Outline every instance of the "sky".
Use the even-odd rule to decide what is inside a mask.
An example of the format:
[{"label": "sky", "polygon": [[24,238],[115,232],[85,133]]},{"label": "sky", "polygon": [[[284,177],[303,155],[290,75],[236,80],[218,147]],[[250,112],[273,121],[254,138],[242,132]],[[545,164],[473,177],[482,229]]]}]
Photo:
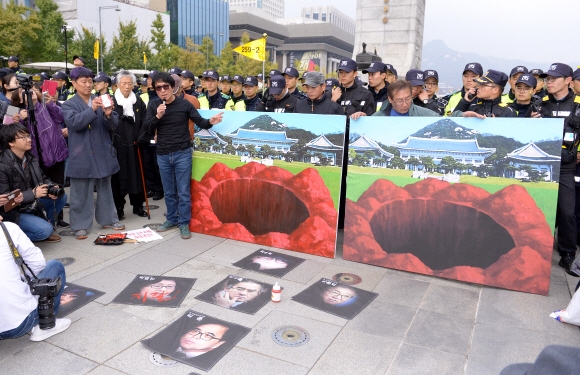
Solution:
[{"label": "sky", "polygon": [[[550,0],[426,0],[424,43],[439,39],[443,40],[447,46],[459,52],[472,52],[482,55],[536,62],[580,62],[580,55],[576,46],[580,43],[578,37],[580,30],[574,17],[580,13],[580,0]],[[356,19],[356,0],[285,0],[285,18],[300,17],[302,7],[331,5]],[[403,0],[393,0],[389,3],[393,6]],[[375,0],[378,4],[383,4],[383,0]]]}]

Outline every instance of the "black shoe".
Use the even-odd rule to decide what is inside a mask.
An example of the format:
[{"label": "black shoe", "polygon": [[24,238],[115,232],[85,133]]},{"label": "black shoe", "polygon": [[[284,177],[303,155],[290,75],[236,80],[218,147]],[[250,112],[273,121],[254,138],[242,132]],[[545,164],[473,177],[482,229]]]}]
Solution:
[{"label": "black shoe", "polygon": [[153,197],[154,193],[153,191],[149,190],[148,189],[146,196],[149,198]]},{"label": "black shoe", "polygon": [[159,191],[157,192],[155,192],[153,196],[153,200],[160,200],[164,198],[164,193]]},{"label": "black shoe", "polygon": [[70,227],[69,223],[68,223],[63,220],[59,220],[57,223],[57,226],[63,228],[68,228]]},{"label": "black shoe", "polygon": [[118,220],[120,221],[125,219],[124,212],[124,210],[122,209],[118,210],[117,209]]},{"label": "black shoe", "polygon": [[70,178],[66,178],[63,186],[66,187],[70,187]]},{"label": "black shoe", "polygon": [[146,211],[141,207],[134,207],[133,209],[133,213],[138,216],[143,217],[147,217],[148,215]]},{"label": "black shoe", "polygon": [[563,255],[558,263],[560,267],[564,268],[565,271],[570,274],[570,268],[575,259],[575,255],[576,254],[567,252]]},{"label": "black shoe", "polygon": [[65,203],[64,207],[66,208],[70,208],[70,204],[68,203],[69,202]]}]

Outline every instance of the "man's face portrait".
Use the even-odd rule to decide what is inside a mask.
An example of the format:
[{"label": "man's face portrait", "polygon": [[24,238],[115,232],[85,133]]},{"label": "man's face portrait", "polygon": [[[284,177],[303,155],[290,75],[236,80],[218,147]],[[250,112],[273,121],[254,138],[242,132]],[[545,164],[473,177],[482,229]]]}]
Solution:
[{"label": "man's face portrait", "polygon": [[231,300],[235,300],[237,302],[248,302],[252,300],[258,296],[261,292],[261,285],[257,283],[249,281],[245,281],[226,287],[225,290],[228,294]]},{"label": "man's face portrait", "polygon": [[65,305],[74,301],[79,296],[75,293],[69,292],[64,291],[66,292],[63,292],[60,299],[60,303],[61,305]]},{"label": "man's face portrait", "polygon": [[224,344],[223,337],[229,328],[219,324],[202,324],[185,333],[180,339],[180,347],[183,352],[200,353],[206,353]]},{"label": "man's face portrait", "polygon": [[280,269],[285,268],[288,266],[287,262],[281,259],[273,257],[267,256],[255,256],[252,258],[252,262],[260,265],[259,270]]},{"label": "man's face portrait", "polygon": [[348,301],[356,296],[356,292],[350,288],[343,286],[338,285],[334,287],[330,286],[322,291],[321,296],[324,302],[328,304],[335,305],[343,303]]}]

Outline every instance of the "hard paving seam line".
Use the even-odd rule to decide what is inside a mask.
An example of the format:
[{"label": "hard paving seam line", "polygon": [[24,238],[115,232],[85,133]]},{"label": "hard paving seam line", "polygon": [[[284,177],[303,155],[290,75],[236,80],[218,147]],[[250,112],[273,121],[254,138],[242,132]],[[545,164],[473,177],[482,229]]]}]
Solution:
[{"label": "hard paving seam line", "polygon": [[467,373],[468,366],[474,338],[476,325],[482,323],[478,323],[478,319],[479,315],[478,315],[482,297],[483,289],[485,288],[481,288],[479,294],[478,302],[476,308],[476,312],[473,326],[471,332],[468,348],[467,352],[466,359],[464,366],[464,373]]},{"label": "hard paving seam line", "polygon": [[385,375],[388,375],[392,367],[394,362],[398,356],[398,355],[401,350],[404,341],[400,341],[399,347],[398,348],[396,352],[392,358],[389,364],[385,373]]},{"label": "hard paving seam line", "polygon": [[98,366],[86,373],[85,374],[85,375],[89,375],[95,371],[100,367],[102,366],[103,367],[108,368],[112,370],[123,374],[130,375],[130,374],[118,369],[116,369],[112,367],[102,364]]},{"label": "hard paving seam line", "polygon": [[340,334],[345,330],[345,326],[343,326],[327,347],[318,358],[315,363],[311,366],[308,372],[309,373],[313,370],[316,365],[324,355],[329,349],[335,341]]}]

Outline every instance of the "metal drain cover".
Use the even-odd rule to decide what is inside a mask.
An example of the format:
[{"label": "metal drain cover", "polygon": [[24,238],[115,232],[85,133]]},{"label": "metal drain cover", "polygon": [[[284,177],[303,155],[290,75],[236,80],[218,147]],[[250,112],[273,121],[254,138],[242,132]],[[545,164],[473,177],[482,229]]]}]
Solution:
[{"label": "metal drain cover", "polygon": [[348,285],[354,285],[358,284],[362,282],[362,278],[359,276],[355,274],[349,273],[340,273],[336,274],[332,277],[333,281]]},{"label": "metal drain cover", "polygon": [[149,357],[150,362],[157,366],[164,367],[174,367],[179,365],[180,363],[168,357],[156,352],[150,352]]},{"label": "metal drain cover", "polygon": [[149,228],[153,230],[155,230],[163,224],[161,223],[149,223],[151,224],[147,224],[142,227],[145,228]]},{"label": "metal drain cover", "polygon": [[67,230],[60,231],[58,234],[61,236],[75,236],[75,231],[71,229],[67,229]]},{"label": "metal drain cover", "polygon": [[292,347],[296,347],[301,346],[305,344],[309,341],[310,337],[308,332],[302,328],[295,326],[283,326],[276,329],[272,332],[272,339],[278,344],[283,346]]},{"label": "metal drain cover", "polygon": [[67,257],[65,258],[58,258],[54,260],[60,261],[64,266],[67,266],[74,263],[75,261],[75,259],[71,257]]}]

